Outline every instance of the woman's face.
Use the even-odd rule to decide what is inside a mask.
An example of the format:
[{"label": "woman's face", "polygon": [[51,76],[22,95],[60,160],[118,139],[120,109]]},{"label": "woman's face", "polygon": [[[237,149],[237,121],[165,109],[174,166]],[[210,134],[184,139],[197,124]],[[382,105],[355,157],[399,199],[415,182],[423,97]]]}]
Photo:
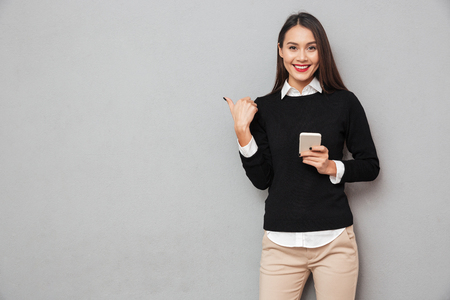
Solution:
[{"label": "woman's face", "polygon": [[284,65],[289,74],[288,83],[293,87],[302,92],[303,88],[311,82],[319,65],[319,56],[315,39],[313,33],[308,29],[299,25],[293,27],[286,32],[282,48],[279,44],[279,54],[283,59]]}]

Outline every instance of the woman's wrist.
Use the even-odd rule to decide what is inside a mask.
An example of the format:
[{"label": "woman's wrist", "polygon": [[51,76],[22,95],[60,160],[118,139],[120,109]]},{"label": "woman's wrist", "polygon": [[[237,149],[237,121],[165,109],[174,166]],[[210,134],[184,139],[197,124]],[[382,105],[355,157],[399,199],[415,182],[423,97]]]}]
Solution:
[{"label": "woman's wrist", "polygon": [[326,175],[327,175],[331,176],[336,177],[337,173],[337,169],[336,164],[333,160],[328,160],[327,170],[326,171]]},{"label": "woman's wrist", "polygon": [[235,130],[237,138],[240,145],[242,147],[246,146],[251,141],[252,137],[250,130],[248,126],[245,126],[241,127],[235,126]]}]

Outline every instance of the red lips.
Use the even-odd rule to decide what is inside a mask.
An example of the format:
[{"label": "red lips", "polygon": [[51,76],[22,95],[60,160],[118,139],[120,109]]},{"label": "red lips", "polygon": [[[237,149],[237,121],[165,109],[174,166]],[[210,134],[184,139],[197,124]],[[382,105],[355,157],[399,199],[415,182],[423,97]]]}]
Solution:
[{"label": "red lips", "polygon": [[294,65],[295,70],[299,72],[305,72],[309,69],[311,65]]}]

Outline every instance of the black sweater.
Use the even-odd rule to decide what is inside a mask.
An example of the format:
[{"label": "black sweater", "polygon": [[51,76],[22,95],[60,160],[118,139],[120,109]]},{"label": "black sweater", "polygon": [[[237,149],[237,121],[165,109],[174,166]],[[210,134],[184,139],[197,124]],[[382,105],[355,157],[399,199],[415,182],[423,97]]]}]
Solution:
[{"label": "black sweater", "polygon": [[[302,232],[337,229],[353,225],[353,218],[344,189],[344,182],[367,181],[374,180],[379,172],[379,163],[364,110],[354,93],[346,91],[339,91],[331,94],[319,93],[298,97],[287,96],[282,100],[279,92],[256,99],[258,110],[249,128],[258,146],[258,151],[250,158],[241,157],[242,163],[248,177],[256,188],[263,189],[270,188],[265,204],[264,229],[272,231],[295,232]],[[319,174],[315,167],[304,164],[298,153],[300,132],[316,132],[322,134],[322,144],[329,149],[329,159],[342,161],[344,142],[353,156],[353,160],[344,161],[345,171],[340,184],[332,184],[328,175]]]}]

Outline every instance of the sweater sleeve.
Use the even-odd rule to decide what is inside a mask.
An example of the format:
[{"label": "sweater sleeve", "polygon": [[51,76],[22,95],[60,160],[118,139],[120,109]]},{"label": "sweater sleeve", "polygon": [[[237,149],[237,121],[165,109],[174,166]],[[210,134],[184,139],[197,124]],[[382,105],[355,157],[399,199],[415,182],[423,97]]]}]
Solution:
[{"label": "sweater sleeve", "polygon": [[346,144],[348,149],[352,154],[354,160],[343,161],[345,168],[345,172],[342,178],[341,182],[372,181],[378,176],[380,168],[375,146],[371,134],[368,122],[362,105],[353,93],[351,93],[351,98],[349,102],[349,107],[347,123]]},{"label": "sweater sleeve", "polygon": [[272,166],[271,155],[264,122],[259,112],[257,112],[250,126],[250,130],[258,146],[258,149],[254,155],[247,158],[240,154],[241,160],[247,176],[255,187],[262,190],[267,189],[271,184],[273,177],[273,170]]}]

